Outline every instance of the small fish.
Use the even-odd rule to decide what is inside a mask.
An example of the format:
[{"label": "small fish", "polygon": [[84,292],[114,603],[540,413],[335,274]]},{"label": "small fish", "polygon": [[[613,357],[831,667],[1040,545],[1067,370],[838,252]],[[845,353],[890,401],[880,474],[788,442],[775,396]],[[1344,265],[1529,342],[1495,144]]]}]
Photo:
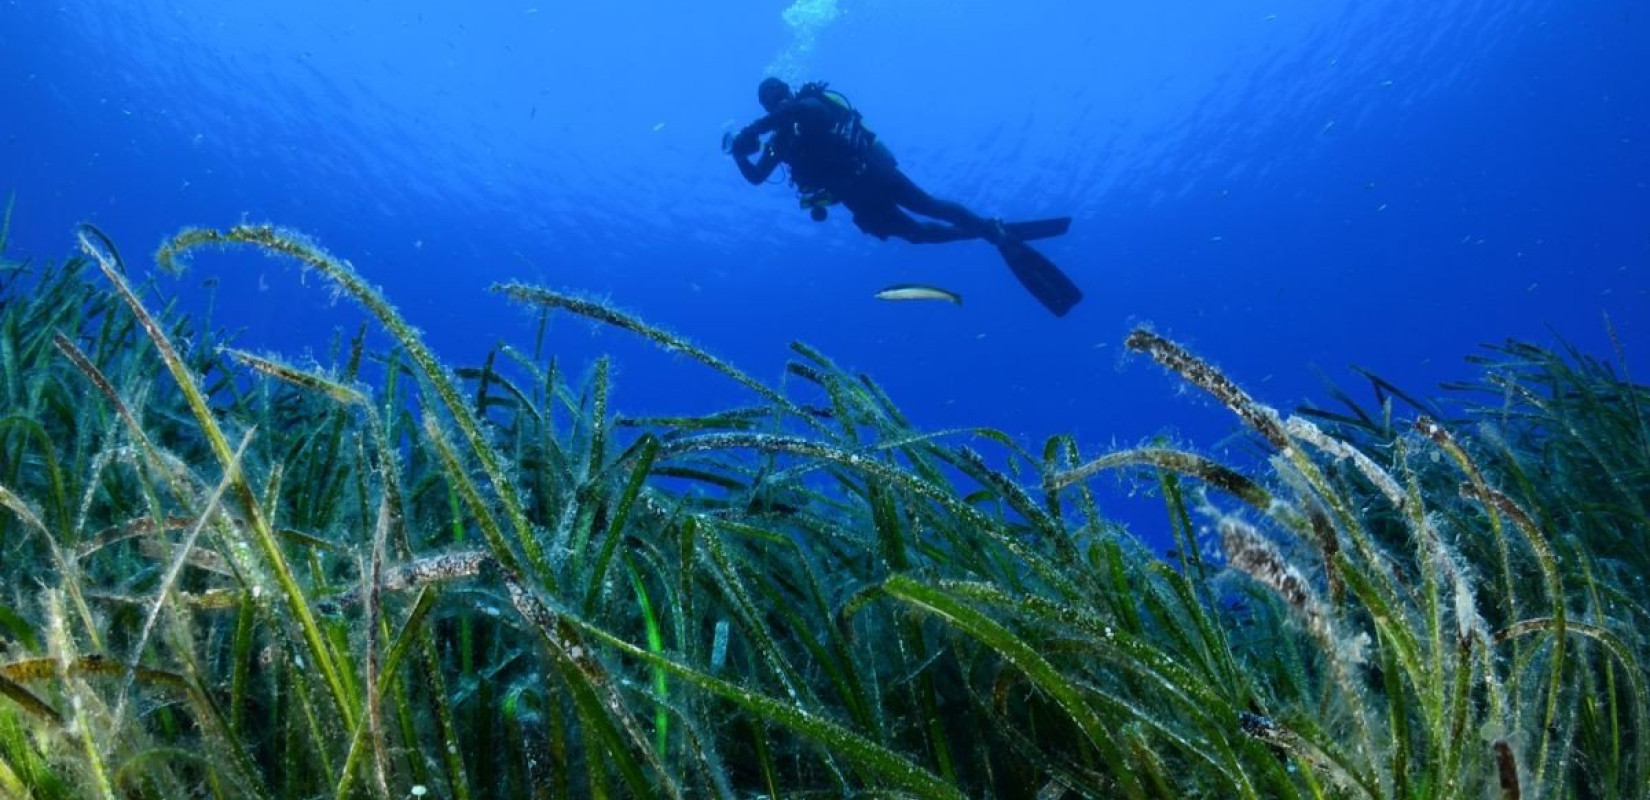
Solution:
[{"label": "small fish", "polygon": [[959,305],[963,304],[961,296],[954,292],[940,288],[930,286],[914,284],[897,284],[878,291],[874,296],[878,299],[893,301],[934,300],[950,302]]}]

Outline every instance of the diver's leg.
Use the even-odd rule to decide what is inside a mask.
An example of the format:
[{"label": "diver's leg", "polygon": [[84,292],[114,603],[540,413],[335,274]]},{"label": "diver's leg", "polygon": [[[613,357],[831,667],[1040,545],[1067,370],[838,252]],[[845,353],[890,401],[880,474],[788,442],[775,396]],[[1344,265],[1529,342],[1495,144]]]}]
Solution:
[{"label": "diver's leg", "polygon": [[913,235],[903,236],[909,241],[916,243],[944,243],[970,239],[981,238],[979,234],[951,224],[944,224],[920,221],[913,219],[912,224],[914,228]]},{"label": "diver's leg", "polygon": [[854,221],[861,230],[882,239],[897,237],[916,244],[942,243],[980,237],[976,234],[951,225],[918,220],[892,204],[880,205],[874,209],[855,212]]},{"label": "diver's leg", "polygon": [[845,203],[853,212],[853,220],[856,226],[866,233],[885,240],[891,237],[895,237],[915,242],[922,242],[926,234],[925,225],[902,211],[891,203],[878,203],[868,206],[862,205],[856,206]]},{"label": "diver's leg", "polygon": [[900,206],[918,214],[951,223],[949,228],[927,224],[931,228],[948,230],[944,235],[932,234],[923,242],[945,242],[973,238],[983,238],[996,243],[1004,235],[1001,226],[997,222],[981,217],[959,203],[934,197],[918,186],[907,176],[896,169],[890,177],[893,199]]},{"label": "diver's leg", "polygon": [[903,212],[895,211],[903,221],[899,232],[895,234],[910,242],[920,244],[943,243],[980,238],[980,234],[953,224],[944,224],[918,220]]}]

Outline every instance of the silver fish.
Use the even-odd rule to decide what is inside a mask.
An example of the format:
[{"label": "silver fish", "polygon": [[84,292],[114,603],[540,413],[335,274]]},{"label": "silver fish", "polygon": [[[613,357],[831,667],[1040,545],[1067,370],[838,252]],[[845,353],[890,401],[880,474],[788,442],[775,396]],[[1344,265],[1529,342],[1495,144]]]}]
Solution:
[{"label": "silver fish", "polygon": [[944,289],[931,286],[915,284],[897,284],[878,291],[874,296],[878,299],[893,301],[925,300],[950,302],[959,305],[963,304],[960,294]]}]

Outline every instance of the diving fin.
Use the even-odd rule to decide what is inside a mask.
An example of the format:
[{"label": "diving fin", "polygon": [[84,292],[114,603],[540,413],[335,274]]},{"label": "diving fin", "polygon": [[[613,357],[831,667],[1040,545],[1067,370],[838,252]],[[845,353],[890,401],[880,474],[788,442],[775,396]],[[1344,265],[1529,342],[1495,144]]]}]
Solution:
[{"label": "diving fin", "polygon": [[1072,220],[1070,216],[1017,222],[1008,222],[1003,224],[1003,228],[1007,233],[1016,238],[1027,241],[1061,236],[1068,232]]},{"label": "diving fin", "polygon": [[1055,265],[1043,255],[1021,241],[1009,239],[997,245],[998,250],[1019,282],[1042,304],[1057,317],[1062,317],[1084,298],[1081,290]]}]

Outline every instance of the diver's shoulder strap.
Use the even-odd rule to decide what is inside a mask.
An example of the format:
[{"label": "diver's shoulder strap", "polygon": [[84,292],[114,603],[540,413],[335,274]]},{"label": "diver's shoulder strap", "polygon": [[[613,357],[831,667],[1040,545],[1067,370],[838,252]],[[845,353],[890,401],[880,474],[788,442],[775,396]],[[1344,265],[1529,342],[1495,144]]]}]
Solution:
[{"label": "diver's shoulder strap", "polygon": [[876,136],[863,124],[863,117],[843,93],[829,88],[828,84],[822,80],[804,84],[795,95],[799,98],[817,98],[825,102],[835,114],[838,119],[832,131],[850,141],[857,150],[866,147]]},{"label": "diver's shoulder strap", "polygon": [[797,97],[815,97],[825,101],[841,110],[848,111],[854,111],[853,105],[845,95],[838,91],[829,88],[825,81],[805,83],[797,93]]}]

